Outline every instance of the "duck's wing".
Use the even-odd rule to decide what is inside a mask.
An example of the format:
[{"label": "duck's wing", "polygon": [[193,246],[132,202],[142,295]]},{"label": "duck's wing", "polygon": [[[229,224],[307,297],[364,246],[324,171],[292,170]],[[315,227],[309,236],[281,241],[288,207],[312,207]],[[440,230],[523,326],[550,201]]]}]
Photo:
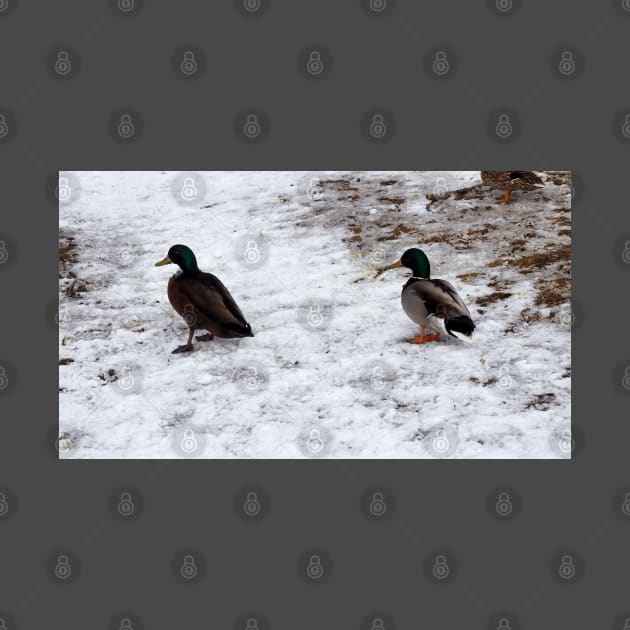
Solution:
[{"label": "duck's wing", "polygon": [[202,315],[211,320],[226,326],[235,325],[244,327],[249,329],[249,325],[240,309],[229,291],[217,277],[209,273],[200,273],[190,277],[182,277],[179,283],[179,289],[193,307]]},{"label": "duck's wing", "polygon": [[418,280],[409,285],[409,290],[415,293],[419,299],[423,301],[429,315],[434,315],[442,317],[447,320],[463,316],[471,317],[468,309],[452,284],[447,281],[436,279],[431,280]]}]

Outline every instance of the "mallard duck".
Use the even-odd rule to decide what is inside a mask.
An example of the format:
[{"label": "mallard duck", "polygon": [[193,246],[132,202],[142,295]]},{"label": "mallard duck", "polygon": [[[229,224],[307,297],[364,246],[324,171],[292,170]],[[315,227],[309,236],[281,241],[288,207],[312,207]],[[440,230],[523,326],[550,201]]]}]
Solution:
[{"label": "mallard duck", "polygon": [[207,334],[195,337],[200,341],[211,341],[213,337],[228,338],[254,337],[251,328],[229,291],[215,275],[199,271],[196,258],[191,249],[185,245],[177,244],[170,248],[166,257],[154,265],[161,266],[173,263],[178,265],[182,270],[170,277],[168,284],[168,298],[175,311],[183,317],[190,330],[187,343],[176,348],[173,353],[189,352],[193,350],[192,339],[195,330],[206,330]]},{"label": "mallard duck", "polygon": [[[402,307],[409,318],[420,326],[419,336],[408,340],[410,343],[419,344],[438,340],[443,333],[471,342],[475,327],[468,309],[452,284],[444,280],[430,278],[430,265],[426,254],[420,249],[412,248],[405,251],[400,260],[380,270],[379,274],[387,270],[402,267],[410,268],[412,275],[403,287],[401,297]],[[433,330],[435,334],[425,335],[426,328]]]},{"label": "mallard duck", "polygon": [[542,187],[544,184],[540,177],[532,171],[481,171],[481,178],[484,185],[494,189],[504,190],[503,203],[508,204],[510,200],[511,191],[517,190],[530,191]]}]

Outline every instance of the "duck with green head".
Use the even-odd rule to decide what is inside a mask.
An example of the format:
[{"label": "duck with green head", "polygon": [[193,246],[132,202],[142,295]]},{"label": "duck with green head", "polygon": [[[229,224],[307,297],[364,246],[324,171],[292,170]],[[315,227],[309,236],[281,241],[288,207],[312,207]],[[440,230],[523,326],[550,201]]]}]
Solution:
[{"label": "duck with green head", "polygon": [[198,267],[196,257],[190,248],[184,245],[178,244],[170,248],[166,257],[158,262],[155,266],[161,266],[173,263],[179,266],[181,271],[170,277],[168,284],[168,298],[175,311],[183,317],[189,329],[189,334],[187,343],[175,349],[173,353],[189,352],[193,350],[192,339],[195,330],[206,330],[207,334],[196,337],[200,341],[211,341],[213,337],[228,338],[254,337],[251,328],[229,291],[217,277],[212,274],[203,272]]},{"label": "duck with green head", "polygon": [[[430,265],[426,254],[420,249],[412,248],[405,251],[400,260],[380,270],[378,275],[387,270],[402,267],[411,269],[412,275],[402,289],[401,300],[403,309],[410,319],[420,325],[420,334],[408,342],[418,344],[439,340],[441,335],[448,335],[471,342],[475,327],[468,309],[451,283],[444,280],[430,278]],[[425,335],[426,328],[433,330],[435,334]]]}]

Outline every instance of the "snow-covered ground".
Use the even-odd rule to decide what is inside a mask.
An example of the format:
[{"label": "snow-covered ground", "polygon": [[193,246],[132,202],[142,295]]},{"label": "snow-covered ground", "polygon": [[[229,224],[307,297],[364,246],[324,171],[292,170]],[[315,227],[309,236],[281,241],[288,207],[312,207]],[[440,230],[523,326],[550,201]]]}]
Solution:
[{"label": "snow-covered ground", "polygon": [[[426,197],[479,183],[479,172],[359,172],[311,173],[289,172],[213,172],[198,174],[155,172],[77,172],[60,174],[60,345],[59,354],[60,456],[64,458],[429,458],[561,458],[570,456],[571,339],[570,280],[570,179],[557,172],[540,192],[514,193],[511,206],[498,205],[499,191],[460,193],[430,204]],[[174,243],[184,243],[194,250],[201,269],[216,274],[232,293],[254,330],[255,338],[195,342],[194,353],[170,354],[186,337],[186,324],[169,305],[165,287],[176,266],[154,267]],[[409,247],[420,246],[430,258],[433,277],[451,280],[469,307],[477,327],[473,345],[450,338],[419,346],[404,342],[418,331],[401,309],[399,293],[409,271],[397,268],[374,278],[376,267],[395,261]]]}]

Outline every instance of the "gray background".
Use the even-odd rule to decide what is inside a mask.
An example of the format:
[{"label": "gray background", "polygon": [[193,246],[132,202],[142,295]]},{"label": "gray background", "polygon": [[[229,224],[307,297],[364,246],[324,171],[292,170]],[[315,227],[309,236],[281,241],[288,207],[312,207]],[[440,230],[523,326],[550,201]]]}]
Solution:
[{"label": "gray background", "polygon": [[[1,2],[0,6],[0,106],[11,131],[0,139],[1,233],[9,257],[0,267],[3,321],[0,361],[10,384],[0,391],[0,478],[9,506],[0,520],[0,617],[7,627],[120,628],[118,613],[129,618],[132,628],[244,628],[249,612],[262,614],[258,628],[373,628],[368,614],[378,611],[386,628],[498,628],[497,612],[510,611],[509,628],[622,628],[630,614],[630,525],[618,499],[630,483],[628,393],[620,379],[630,362],[627,321],[629,267],[621,257],[630,233],[627,193],[630,142],[620,131],[629,106],[630,13],[621,1],[515,2],[503,16],[490,1],[400,1],[371,16],[359,0],[272,0],[261,15],[244,15],[235,2],[145,1],[135,14],[117,16],[107,1]],[[54,445],[57,417],[57,331],[50,314],[57,295],[57,209],[48,178],[59,169],[466,169],[505,168],[572,169],[578,176],[574,201],[574,422],[578,428],[573,462],[419,462],[57,462]],[[362,512],[362,496],[372,486],[385,487],[395,499],[396,511],[377,523]],[[456,579],[436,585],[426,576],[425,555],[444,548],[458,561]],[[264,490],[268,501],[263,518],[247,522],[237,510],[234,497],[252,483]],[[311,549],[325,550],[333,566],[322,585],[309,584],[300,572],[301,557]],[[205,571],[194,584],[178,581],[172,567],[176,552],[188,549],[205,558]],[[485,507],[494,488],[509,485],[523,509],[504,523]],[[109,495],[122,486],[132,486],[143,509],[128,521],[115,518]],[[387,109],[390,134],[383,143],[370,142],[360,129],[365,111]],[[111,115],[131,107],[143,134],[123,144],[111,133]],[[190,45],[205,53],[197,77],[180,78],[172,54]],[[259,142],[244,142],[235,119],[249,108],[262,112],[265,129]],[[320,80],[306,79],[300,59],[310,45],[325,47],[325,69]],[[514,115],[515,135],[505,143],[492,134],[492,116],[503,108]],[[50,559],[69,552],[74,578],[60,585],[50,578]],[[424,56],[438,46],[450,51],[450,73],[436,77]],[[576,580],[559,581],[553,562],[566,549],[575,558]],[[72,70],[64,80],[50,70],[58,46],[71,51]],[[569,77],[558,73],[559,52],[572,49],[575,68]]]}]

